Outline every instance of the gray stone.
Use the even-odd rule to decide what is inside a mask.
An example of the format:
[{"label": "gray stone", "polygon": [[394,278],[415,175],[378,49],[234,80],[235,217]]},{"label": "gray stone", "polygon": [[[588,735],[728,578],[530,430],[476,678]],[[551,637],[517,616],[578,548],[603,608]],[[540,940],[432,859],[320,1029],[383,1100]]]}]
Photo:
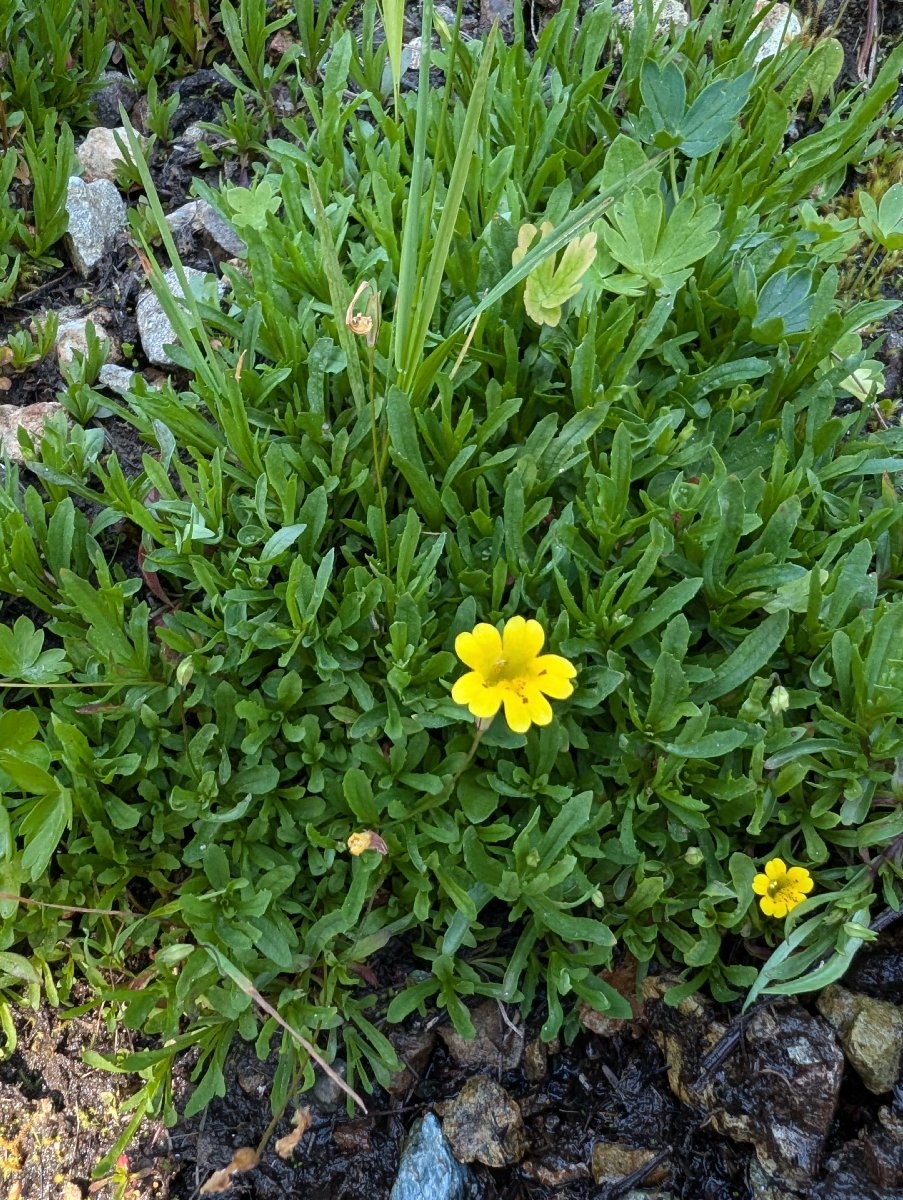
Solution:
[{"label": "gray stone", "polygon": [[500,31],[505,40],[510,42],[513,38],[514,32],[513,0],[480,0],[478,29],[482,33],[488,32],[492,25],[497,21],[500,27]]},{"label": "gray stone", "polygon": [[[775,55],[791,41],[800,36],[802,29],[801,20],[788,4],[780,2],[773,5],[756,28],[754,36],[758,36],[766,30],[769,35],[755,53],[754,62],[759,63]],[[757,0],[752,12],[757,13],[770,5],[772,0]]]},{"label": "gray stone", "polygon": [[229,223],[205,200],[198,199],[187,202],[166,216],[167,222],[176,237],[186,237],[196,233],[205,234],[229,256],[240,257],[246,253],[246,244],[237,234]]},{"label": "gray stone", "polygon": [[890,1091],[898,1081],[903,1055],[903,1013],[897,1005],[855,993],[837,985],[830,985],[820,995],[817,1002],[818,1010],[830,1023],[835,1030],[848,1060],[860,1076],[866,1087],[876,1095]]},{"label": "gray stone", "polygon": [[[337,1081],[324,1072],[318,1071],[316,1080],[311,1091],[311,1098],[320,1111],[336,1111],[343,1103],[345,1099],[345,1094]],[[336,1059],[332,1064],[333,1070],[344,1079],[345,1073],[345,1062],[341,1059]]]},{"label": "gray stone", "polygon": [[[174,328],[152,290],[148,289],[140,295],[136,308],[139,335],[142,347],[149,361],[158,366],[172,365],[172,360],[165,350],[165,346],[177,344],[178,339]],[[200,271],[185,267],[184,272],[189,286],[196,296],[212,300],[215,294],[215,286],[209,282],[211,277]],[[175,297],[181,299],[183,294],[175,269],[169,268],[163,275],[165,284]]]},{"label": "gray stone", "polygon": [[442,1129],[459,1162],[479,1162],[491,1167],[505,1167],[519,1162],[527,1151],[527,1140],[520,1107],[499,1084],[483,1076],[475,1076],[466,1081],[458,1096],[444,1103]]},{"label": "gray stone", "polygon": [[136,373],[124,366],[107,363],[100,370],[96,386],[124,396],[131,388],[136,377]]},{"label": "gray stone", "polygon": [[[656,21],[654,36],[663,37],[670,33],[672,29],[677,30],[685,28],[689,23],[689,15],[679,0],[661,0],[653,5]],[[642,7],[642,0],[623,0],[614,5],[611,12],[615,22],[623,29],[629,32],[634,28],[637,9]]]},{"label": "gray stone", "polygon": [[87,183],[76,176],[69,179],[66,204],[68,219],[66,242],[73,265],[80,275],[87,278],[107,254],[113,242],[126,223],[126,206],[113,183],[104,178]]},{"label": "gray stone", "polygon": [[12,462],[23,464],[26,460],[18,440],[18,429],[25,429],[36,447],[43,438],[45,422],[63,410],[62,405],[55,401],[33,403],[26,406],[0,405],[0,454],[7,454]]},{"label": "gray stone", "polygon": [[390,1195],[390,1200],[475,1200],[478,1192],[472,1172],[455,1159],[434,1114],[430,1112],[414,1124],[404,1147],[397,1176]]},{"label": "gray stone", "polygon": [[138,90],[125,75],[117,71],[109,70],[104,73],[102,86],[93,96],[92,102],[99,126],[114,128],[121,125],[120,104],[128,114],[138,97]]},{"label": "gray stone", "polygon": [[775,1180],[763,1170],[757,1159],[753,1157],[750,1161],[748,1172],[748,1181],[752,1200],[799,1200],[799,1193],[788,1189],[780,1180]]},{"label": "gray stone", "polygon": [[403,1064],[402,1069],[392,1074],[387,1086],[388,1093],[396,1098],[402,1096],[418,1082],[429,1061],[436,1044],[436,1034],[433,1028],[424,1024],[419,1027],[415,1025],[408,1029],[396,1027],[390,1032],[389,1037],[397,1056]]}]

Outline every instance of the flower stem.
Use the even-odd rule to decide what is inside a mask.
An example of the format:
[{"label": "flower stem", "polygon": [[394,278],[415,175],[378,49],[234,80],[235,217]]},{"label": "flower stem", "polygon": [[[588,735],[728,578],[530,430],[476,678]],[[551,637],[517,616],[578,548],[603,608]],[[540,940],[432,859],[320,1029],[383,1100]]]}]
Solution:
[{"label": "flower stem", "polygon": [[449,787],[449,795],[453,791],[458,781],[473,761],[474,757],[488,726],[482,726],[480,722],[476,722],[475,727],[475,734],[470,748],[464,761],[458,770],[454,774],[451,779]]},{"label": "flower stem", "polygon": [[411,818],[451,797],[459,780],[471,764],[488,726],[483,727],[477,722],[472,743],[463,762],[456,772],[451,776],[442,792],[437,795],[429,795],[422,802],[406,813],[404,820],[409,822]]}]

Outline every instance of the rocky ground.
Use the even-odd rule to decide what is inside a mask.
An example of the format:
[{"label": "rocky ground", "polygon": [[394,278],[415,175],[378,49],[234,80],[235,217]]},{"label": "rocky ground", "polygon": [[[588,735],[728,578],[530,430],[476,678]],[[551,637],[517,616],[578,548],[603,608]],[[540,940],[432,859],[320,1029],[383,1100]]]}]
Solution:
[{"label": "rocky ground", "polygon": [[[268,1100],[274,1064],[257,1062],[251,1047],[237,1046],[227,1070],[228,1090],[204,1115],[170,1129],[147,1120],[109,1177],[91,1182],[96,1164],[129,1121],[128,1100],[136,1081],[85,1066],[83,1051],[114,1049],[118,1035],[97,1017],[64,1020],[46,1009],[16,1013],[19,1047],[0,1064],[0,1200],[150,1200],[187,1200],[219,1190],[242,1200],[384,1198],[396,1200],[552,1200],[679,1200],[903,1200],[903,1088],[898,1082],[903,1039],[903,935],[892,921],[842,982],[813,999],[766,1002],[748,1014],[693,996],[675,1010],[661,1002],[666,976],[647,979],[635,1020],[618,1028],[587,1013],[584,1030],[572,1045],[547,1047],[497,1004],[483,1003],[474,1013],[477,1041],[462,1043],[441,1013],[391,1033],[407,1070],[370,1099],[368,1114],[349,1116],[337,1088],[321,1079],[299,1121],[296,1144],[277,1153],[275,1139],[293,1134],[289,1113],[258,1157],[257,1148],[271,1120]],[[60,320],[56,354],[24,371],[0,371],[0,437],[13,455],[19,450],[15,430],[29,419],[41,423],[61,384],[61,368],[84,343],[87,319],[111,346],[99,383],[114,397],[139,370],[150,383],[174,369],[163,347],[175,338],[145,284],[142,265],[126,233],[126,205],[110,177],[120,100],[140,130],[143,101],[119,74],[99,100],[97,129],[80,149],[85,181],[72,187],[71,265],[0,312],[0,346],[11,331],[50,311]],[[155,151],[154,177],[185,263],[205,273],[242,251],[240,243],[209,207],[188,197],[194,177],[216,178],[201,168],[199,121],[215,119],[226,83],[205,69],[176,84],[182,98],[173,122],[173,142]],[[869,0],[826,0],[816,19],[844,41],[847,77],[868,79],[884,40],[901,36],[903,4],[879,3],[877,27]],[[126,424],[100,412],[98,419],[126,471],[140,468],[139,451]],[[902,341],[891,324],[884,350],[889,390],[899,394]],[[499,0],[488,0],[468,18],[471,33],[495,13]],[[185,1060],[174,1086],[177,1100],[188,1094],[191,1061]],[[542,23],[543,5],[527,4],[532,27]],[[240,160],[227,168],[240,183],[248,174]],[[631,991],[629,966],[622,964],[621,984]]]}]

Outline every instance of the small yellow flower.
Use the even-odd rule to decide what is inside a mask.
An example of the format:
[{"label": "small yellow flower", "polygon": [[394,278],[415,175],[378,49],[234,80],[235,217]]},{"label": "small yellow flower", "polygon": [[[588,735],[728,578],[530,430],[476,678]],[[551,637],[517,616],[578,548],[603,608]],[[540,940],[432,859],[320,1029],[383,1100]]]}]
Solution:
[{"label": "small yellow flower", "polygon": [[355,832],[351,834],[346,843],[349,853],[356,857],[360,856],[368,850],[372,849],[383,855],[387,854],[388,848],[384,840],[372,830],[368,830],[361,832]]},{"label": "small yellow flower", "polygon": [[781,859],[775,857],[764,865],[764,874],[760,873],[755,876],[752,884],[753,892],[760,897],[760,905],[764,915],[783,918],[795,907],[804,901],[808,893],[812,891],[814,883],[808,870],[802,867],[787,867]]},{"label": "small yellow flower", "polygon": [[541,624],[516,615],[507,622],[502,633],[489,624],[479,623],[472,631],[459,634],[454,642],[457,655],[471,670],[455,682],[451,696],[456,703],[466,706],[477,720],[490,721],[503,706],[507,723],[514,732],[526,732],[532,724],[547,725],[552,721],[552,709],[546,697],[565,700],[574,690],[571,680],[578,674],[567,658],[552,654],[540,655],[545,638]]}]

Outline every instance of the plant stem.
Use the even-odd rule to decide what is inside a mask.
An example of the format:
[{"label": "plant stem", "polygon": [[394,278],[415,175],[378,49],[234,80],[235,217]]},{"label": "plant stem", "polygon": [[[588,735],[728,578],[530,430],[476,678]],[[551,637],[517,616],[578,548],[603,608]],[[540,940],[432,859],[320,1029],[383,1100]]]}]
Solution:
[{"label": "plant stem", "polygon": [[390,569],[390,547],[385,493],[382,481],[382,468],[377,426],[374,361],[375,349],[370,346],[368,356],[368,382],[371,418],[371,431],[374,461],[374,469],[383,529],[385,569],[387,575]]}]

